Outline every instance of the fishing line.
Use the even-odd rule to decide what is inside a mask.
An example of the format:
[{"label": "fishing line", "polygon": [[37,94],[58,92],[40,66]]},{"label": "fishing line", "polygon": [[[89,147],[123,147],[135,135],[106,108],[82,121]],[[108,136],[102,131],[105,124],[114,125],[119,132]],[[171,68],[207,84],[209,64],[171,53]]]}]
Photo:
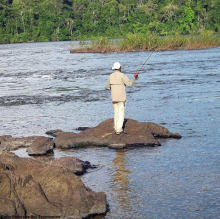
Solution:
[{"label": "fishing line", "polygon": [[[160,42],[148,57],[146,60],[141,66],[139,70],[143,69],[142,68],[148,61],[156,50],[156,48],[158,48],[159,45],[162,44],[163,40],[164,42],[165,37],[164,37],[161,42]],[[167,5],[167,9],[161,18],[159,22],[161,22],[164,17],[168,11],[168,10],[174,1],[175,0],[172,0],[172,1],[168,7]],[[152,36],[150,40],[149,41],[149,45],[150,43],[155,36]],[[158,24],[153,31],[153,33],[156,31]]]},{"label": "fishing line", "polygon": [[[141,67],[136,70],[139,71],[143,68],[143,67],[149,60],[156,51],[156,50],[163,42],[165,38],[165,36],[157,45],[156,47],[155,45],[155,48],[147,58],[145,62],[140,66]],[[173,4],[174,0],[172,0],[172,1],[169,5],[168,7],[167,5],[167,9],[161,18],[160,21],[160,23],[168,11],[171,5]],[[131,111],[133,113],[134,106],[136,102],[137,97],[137,93],[135,90],[135,98],[133,102],[133,105]],[[148,44],[150,44],[150,43],[155,36],[152,36],[151,39],[150,39]],[[156,26],[155,27],[155,28],[153,32],[155,32],[158,25]]]}]

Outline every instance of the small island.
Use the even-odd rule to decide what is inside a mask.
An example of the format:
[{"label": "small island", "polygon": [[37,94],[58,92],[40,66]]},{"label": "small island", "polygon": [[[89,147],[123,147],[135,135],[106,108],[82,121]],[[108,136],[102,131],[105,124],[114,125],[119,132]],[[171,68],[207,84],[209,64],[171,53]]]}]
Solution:
[{"label": "small island", "polygon": [[115,119],[111,118],[102,122],[98,125],[94,127],[88,128],[89,127],[79,129],[83,130],[79,133],[71,132],[66,132],[59,129],[47,131],[46,134],[52,137],[39,136],[19,137],[21,138],[9,136],[11,135],[0,136],[0,153],[4,151],[9,151],[18,149],[22,147],[27,148],[27,152],[29,156],[39,156],[46,155],[52,153],[54,149],[67,149],[85,147],[105,147],[117,149],[135,147],[150,147],[161,146],[160,139],[165,138],[171,138],[180,139],[181,135],[178,133],[172,133],[166,128],[155,123],[149,122],[139,122],[135,120],[129,118],[125,119],[123,128],[127,134],[116,135],[113,126]]},{"label": "small island", "polygon": [[105,37],[101,37],[90,42],[86,41],[87,42],[81,41],[79,48],[72,48],[69,53],[100,53],[123,52],[127,52],[150,51],[155,51],[178,50],[184,50],[203,49],[212,48],[220,46],[220,35],[214,35],[214,32],[210,31],[206,31],[196,35],[185,35],[187,36],[177,34],[173,35],[165,36],[161,37],[161,36],[150,33],[142,34],[129,34],[124,37],[125,38],[112,40]]}]

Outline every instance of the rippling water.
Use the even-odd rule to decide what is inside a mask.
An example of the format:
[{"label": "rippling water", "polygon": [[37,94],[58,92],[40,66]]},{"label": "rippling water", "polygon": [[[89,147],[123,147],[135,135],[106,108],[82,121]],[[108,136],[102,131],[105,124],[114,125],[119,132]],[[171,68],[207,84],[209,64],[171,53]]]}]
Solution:
[{"label": "rippling water", "polygon": [[[83,182],[96,191],[105,191],[109,202],[111,211],[104,218],[219,218],[220,206],[220,133],[219,129],[220,115],[220,47],[212,49],[189,51],[167,51],[154,53],[146,65],[140,68],[151,53],[147,52],[116,53],[106,54],[69,54],[70,47],[77,46],[77,42],[55,42],[53,43],[43,43],[0,45],[0,120],[1,124],[0,135],[9,134],[17,136],[44,135],[46,131],[59,128],[65,131],[73,131],[80,126],[95,126],[104,120],[113,116],[113,111],[110,100],[110,93],[103,88],[111,71],[112,64],[119,60],[123,66],[123,71],[131,78],[134,73],[141,68],[139,79],[133,88],[128,89],[128,99],[126,107],[126,117],[142,121],[150,121],[163,125],[172,132],[178,132],[184,137],[179,140],[161,140],[162,147],[119,150],[111,150],[107,148],[90,148],[65,151],[55,150],[55,157],[75,156],[99,166],[82,177]],[[21,156],[27,156],[24,149],[15,152]]]}]

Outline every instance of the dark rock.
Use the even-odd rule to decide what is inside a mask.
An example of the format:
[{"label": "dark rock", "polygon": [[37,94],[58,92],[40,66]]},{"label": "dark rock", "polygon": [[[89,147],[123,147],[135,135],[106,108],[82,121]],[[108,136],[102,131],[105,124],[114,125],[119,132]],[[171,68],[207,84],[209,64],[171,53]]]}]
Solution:
[{"label": "dark rock", "polygon": [[73,148],[78,146],[78,144],[74,142],[77,138],[78,134],[69,132],[66,132],[59,134],[54,140],[55,147],[58,148]]},{"label": "dark rock", "polygon": [[91,127],[79,127],[75,130],[82,131],[84,131],[90,128]]},{"label": "dark rock", "polygon": [[87,169],[92,167],[89,161],[85,162],[77,158],[71,157],[64,157],[62,158],[53,160],[50,165],[57,166],[57,167],[61,167],[66,170],[72,172],[77,175],[81,175],[86,172]]},{"label": "dark rock", "polygon": [[109,144],[108,147],[112,149],[121,149],[126,148],[126,144],[122,143],[117,143],[119,144],[115,143],[113,144]]},{"label": "dark rock", "polygon": [[160,144],[155,137],[178,138],[182,137],[177,133],[175,134],[170,132],[164,127],[158,125],[154,123],[140,122],[130,119],[126,119],[124,125],[124,129],[128,134],[124,134],[116,135],[113,128],[114,123],[113,119],[108,119],[97,126],[93,128],[90,128],[78,134],[70,132],[65,132],[60,134],[54,139],[55,147],[60,148],[71,148],[87,146],[107,146],[110,148],[123,148],[127,147],[148,146],[159,146]]},{"label": "dark rock", "polygon": [[107,206],[106,195],[101,192],[94,192],[89,188],[84,185],[80,178],[71,172],[55,165],[51,165],[31,158],[20,158],[14,154],[9,152],[3,152],[0,156],[0,214],[3,218],[8,216],[29,217],[36,215],[44,217],[56,216],[62,218],[86,218],[92,215],[101,214],[105,213],[107,210]]},{"label": "dark rock", "polygon": [[55,130],[51,130],[46,132],[46,134],[51,136],[55,137],[64,131],[61,131],[63,130],[57,129]]},{"label": "dark rock", "polygon": [[4,151],[8,151],[9,150],[5,144],[3,143],[6,142],[9,138],[13,137],[9,135],[3,135],[5,136],[0,136],[0,154]]},{"label": "dark rock", "polygon": [[85,173],[89,168],[95,168],[95,166],[93,166],[87,161],[83,161],[77,158],[73,157],[64,157],[57,159],[56,159],[53,157],[38,157],[37,160],[38,160],[45,163],[51,165],[49,166],[54,166],[62,168],[62,169],[73,173],[77,175],[81,175]]},{"label": "dark rock", "polygon": [[6,141],[12,137],[11,135],[3,135],[5,136],[0,136],[0,145],[1,143]]},{"label": "dark rock", "polygon": [[177,138],[177,139],[181,138],[181,135],[177,133],[173,133],[169,132],[170,131],[166,128],[157,124],[149,122],[144,122],[143,124],[148,128],[150,132],[154,137],[167,138]]},{"label": "dark rock", "polygon": [[0,145],[0,155],[3,151],[7,151],[7,148],[5,146],[1,146],[1,143]]},{"label": "dark rock", "polygon": [[39,137],[40,136],[32,136],[28,137],[22,137],[18,138],[10,137],[6,138],[5,141],[2,141],[1,144],[2,149],[4,146],[5,150],[11,151],[9,150],[15,150],[21,147],[28,147],[33,143],[35,139]]},{"label": "dark rock", "polygon": [[54,145],[53,140],[47,137],[39,137],[35,139],[33,143],[29,146],[27,150],[29,156],[30,155],[45,155],[49,153],[53,152],[53,147]]}]

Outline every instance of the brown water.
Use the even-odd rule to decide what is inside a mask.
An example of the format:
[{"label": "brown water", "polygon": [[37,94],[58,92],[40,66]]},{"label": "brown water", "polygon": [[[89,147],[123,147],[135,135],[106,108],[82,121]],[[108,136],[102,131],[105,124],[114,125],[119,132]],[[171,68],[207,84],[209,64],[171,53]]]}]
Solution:
[{"label": "brown water", "polygon": [[[161,140],[162,147],[119,150],[104,148],[95,148],[77,149],[66,151],[55,150],[54,157],[73,156],[78,157],[83,160],[87,160],[99,167],[94,170],[90,171],[81,178],[93,190],[106,192],[111,211],[104,218],[219,218],[220,206],[220,133],[219,129],[220,119],[220,47],[212,49],[189,51],[167,51],[154,53],[148,62],[141,70],[139,79],[133,88],[128,89],[128,99],[126,107],[126,117],[142,121],[150,121],[163,125],[172,132],[178,132],[184,137],[179,140]],[[69,54],[70,42],[58,42],[54,43],[45,43],[0,45],[0,116],[1,127],[0,135],[9,134],[16,136],[45,135],[46,131],[59,128],[65,131],[73,131],[80,126],[94,126],[106,119],[113,117],[113,110],[111,105],[109,92],[103,89],[111,69],[112,64],[119,60],[123,66],[123,70],[130,78],[140,67],[151,53],[145,52],[101,54]],[[21,156],[27,156],[25,149],[21,149],[15,152]],[[77,45],[77,41],[71,44]]]}]

